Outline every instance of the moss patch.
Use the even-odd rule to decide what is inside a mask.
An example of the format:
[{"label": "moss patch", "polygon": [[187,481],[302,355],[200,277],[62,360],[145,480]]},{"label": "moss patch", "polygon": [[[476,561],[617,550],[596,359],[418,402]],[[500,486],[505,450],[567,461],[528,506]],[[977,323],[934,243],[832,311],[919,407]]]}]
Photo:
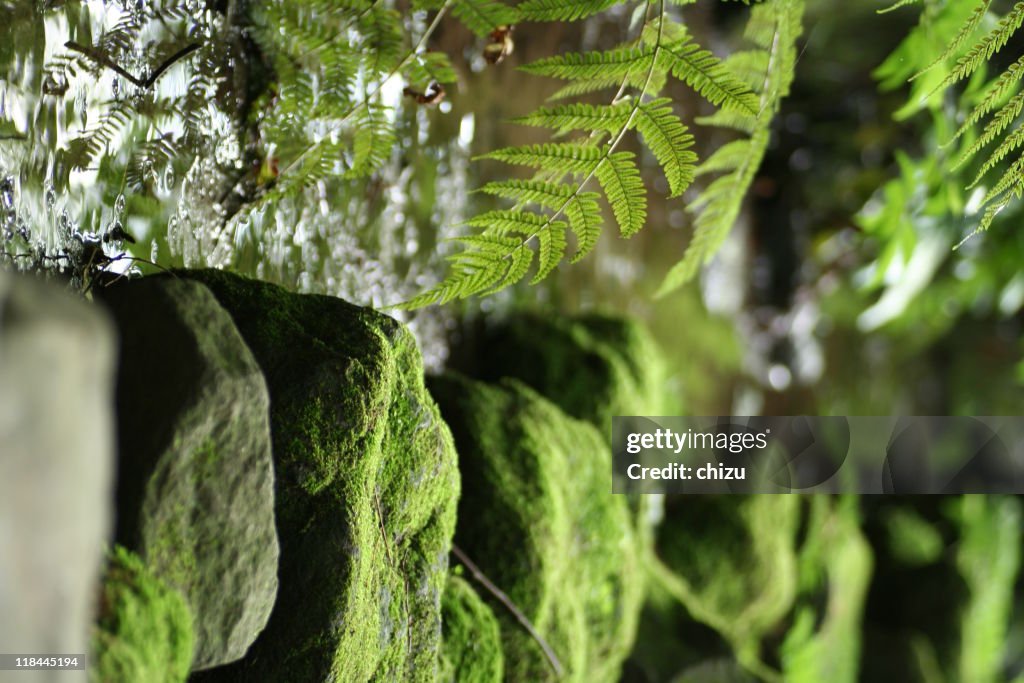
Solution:
[{"label": "moss patch", "polygon": [[421,356],[407,328],[388,316],[326,296],[292,294],[279,287],[215,270],[176,273],[205,283],[230,314],[265,375],[271,398],[271,427],[275,473],[275,513],[281,548],[278,598],[268,625],[242,662],[207,672],[196,680],[292,681],[436,680],[441,640],[441,597],[447,580],[448,556],[460,483],[451,436],[424,388]]},{"label": "moss patch", "polygon": [[611,454],[601,434],[591,425],[572,418],[525,385],[512,379],[492,386],[451,374],[431,381],[431,388],[455,436],[464,485],[455,541],[528,618],[558,656],[566,675],[557,678],[538,644],[501,604],[486,598],[501,624],[506,681],[615,681],[633,641],[643,588],[643,579],[630,514],[624,497],[611,495]]},{"label": "moss patch", "polygon": [[747,496],[698,496],[672,499],[664,522],[658,530],[657,549],[661,559],[654,569],[664,586],[683,603],[694,618],[714,628],[737,647],[750,645],[790,610],[796,594],[797,561],[795,548],[800,509],[798,497],[781,495],[751,495]]},{"label": "moss patch", "polygon": [[191,615],[183,597],[152,574],[139,557],[118,545],[112,552],[103,583],[98,620],[93,636],[93,654],[89,661],[90,680],[99,683],[133,683],[139,681],[158,683],[183,682],[188,675],[193,654],[193,636]]},{"label": "moss patch", "polygon": [[660,349],[643,326],[632,320],[599,314],[567,317],[531,315],[517,315],[488,332],[479,363],[479,376],[491,380],[506,376],[519,379],[552,401],[572,416],[594,424],[610,441],[611,418],[616,415],[661,415],[665,405],[665,363]]},{"label": "moss patch", "polygon": [[449,578],[442,604],[443,651],[442,671],[439,680],[443,683],[499,683],[503,680],[504,662],[499,625],[494,613],[466,580],[454,575]]}]

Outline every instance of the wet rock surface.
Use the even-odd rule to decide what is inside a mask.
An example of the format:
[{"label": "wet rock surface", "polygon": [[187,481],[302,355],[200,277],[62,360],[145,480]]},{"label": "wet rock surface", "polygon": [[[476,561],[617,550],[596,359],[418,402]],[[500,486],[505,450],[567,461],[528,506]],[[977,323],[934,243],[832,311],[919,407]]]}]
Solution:
[{"label": "wet rock surface", "polygon": [[277,593],[278,542],[275,530],[268,391],[260,369],[229,316],[206,287],[197,282],[176,278],[146,278],[102,289],[103,300],[116,322],[122,339],[118,391],[119,454],[117,539],[137,552],[154,575],[183,593],[193,615],[196,647],[192,667],[198,670],[240,659],[266,624]]},{"label": "wet rock surface", "polygon": [[[93,618],[95,584],[99,576],[111,518],[110,494],[113,457],[114,336],[104,313],[48,284],[0,270],[0,642],[5,653],[87,653],[89,626]],[[15,672],[18,682],[86,680],[84,672],[40,672]]]},{"label": "wet rock surface", "polygon": [[623,661],[632,646],[643,590],[643,578],[634,528],[625,498],[611,495],[611,454],[601,434],[590,424],[576,420],[520,382],[507,379],[493,386],[451,373],[430,381],[430,387],[455,437],[463,483],[455,542],[523,613],[554,652],[564,673],[558,674],[538,643],[501,604],[481,592],[500,622],[506,681],[617,681]]}]

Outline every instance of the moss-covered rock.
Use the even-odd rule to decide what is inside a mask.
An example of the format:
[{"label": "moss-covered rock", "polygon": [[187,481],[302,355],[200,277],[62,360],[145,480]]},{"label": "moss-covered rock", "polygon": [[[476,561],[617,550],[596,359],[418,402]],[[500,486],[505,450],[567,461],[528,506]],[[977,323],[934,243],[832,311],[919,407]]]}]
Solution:
[{"label": "moss-covered rock", "polygon": [[278,598],[268,625],[242,662],[205,672],[195,680],[278,681],[434,681],[439,670],[441,636],[440,603],[445,584],[460,481],[450,433],[424,389],[421,356],[408,329],[388,316],[326,296],[292,294],[279,287],[217,271],[183,271],[176,275],[201,280],[230,314],[265,374],[270,393],[277,525],[281,548]]},{"label": "moss-covered rock", "polygon": [[492,380],[505,376],[519,379],[559,406],[570,415],[593,424],[610,441],[611,418],[616,415],[661,415],[665,407],[665,362],[661,351],[647,330],[638,322],[630,319],[593,313],[576,316],[546,316],[527,314],[515,315],[487,332],[475,375]]},{"label": "moss-covered rock", "polygon": [[504,662],[499,624],[490,607],[482,600],[469,583],[460,577],[454,575],[449,578],[442,603],[443,657],[441,674],[438,680],[442,683],[501,683],[504,672]]},{"label": "moss-covered rock", "polygon": [[260,369],[228,314],[203,284],[182,279],[148,278],[101,289],[101,294],[116,323],[121,337],[117,402],[119,445],[117,495],[117,541],[140,554],[151,571],[184,594],[193,616],[196,639],[193,668],[201,669],[240,659],[267,623],[277,591],[278,545],[274,522],[273,473],[267,387]]},{"label": "moss-covered rock", "polygon": [[665,520],[658,530],[657,551],[661,560],[653,568],[661,584],[683,603],[693,618],[712,627],[739,648],[751,644],[786,614],[792,605],[796,592],[797,564],[795,545],[800,514],[799,497],[780,495],[751,495],[747,496],[695,496],[672,498],[667,508]]},{"label": "moss-covered rock", "polygon": [[193,653],[192,618],[184,598],[178,591],[167,585],[149,571],[140,558],[121,546],[116,546],[111,555],[102,586],[98,619],[93,636],[93,653],[89,659],[89,678],[96,683],[182,683],[188,675]]},{"label": "moss-covered rock", "polygon": [[430,386],[455,437],[464,492],[460,501],[456,543],[515,604],[554,651],[565,673],[557,677],[537,641],[516,621],[505,606],[493,601],[492,607],[500,622],[505,664],[505,681],[578,681],[587,683],[618,680],[621,664],[632,646],[643,588],[640,560],[626,499],[611,493],[611,455],[605,440],[593,426],[573,418],[520,382],[508,380],[493,386],[451,374],[432,380]]}]

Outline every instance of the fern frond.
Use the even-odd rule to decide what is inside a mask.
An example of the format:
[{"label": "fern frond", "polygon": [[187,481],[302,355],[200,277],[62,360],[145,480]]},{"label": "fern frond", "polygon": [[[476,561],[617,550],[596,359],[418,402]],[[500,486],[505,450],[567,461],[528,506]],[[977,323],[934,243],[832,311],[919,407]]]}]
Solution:
[{"label": "fern frond", "polygon": [[719,148],[700,165],[696,172],[698,176],[714,173],[735,171],[751,156],[751,139],[744,138],[732,141]]},{"label": "fern frond", "polygon": [[575,130],[593,131],[598,130],[615,133],[627,125],[633,107],[627,101],[612,105],[594,105],[582,103],[574,103],[540,108],[526,116],[513,119],[513,122],[526,125],[550,128],[560,133]]},{"label": "fern frond", "polygon": [[538,60],[519,67],[524,71],[531,74],[575,81],[590,80],[622,79],[634,74],[646,72],[650,68],[655,52],[647,47],[640,48],[632,47],[583,53],[568,53]]},{"label": "fern frond", "polygon": [[721,61],[710,52],[689,41],[681,41],[664,47],[659,53],[659,67],[669,71],[677,78],[685,82],[711,103],[722,108],[757,115],[759,109],[758,98],[747,85],[724,67]]},{"label": "fern frond", "polygon": [[386,118],[387,107],[368,104],[362,108],[357,116],[352,148],[353,154],[351,163],[343,175],[347,178],[364,177],[381,167],[390,155],[396,141],[395,132]]},{"label": "fern frond", "polygon": [[449,84],[457,82],[457,76],[446,54],[442,52],[425,52],[416,55],[407,66],[404,75],[409,83],[420,88],[424,89],[432,82],[443,84]]},{"label": "fern frond", "polygon": [[593,249],[596,245],[600,234],[602,224],[601,211],[597,201],[598,193],[588,192],[576,192],[564,210],[577,241],[577,250],[572,259],[573,263],[577,262]]},{"label": "fern frond", "polygon": [[800,35],[804,5],[802,0],[769,0],[753,8],[745,35],[757,44],[767,46],[766,69],[754,117],[747,112],[725,120],[731,124],[745,124],[753,120],[752,130],[749,137],[729,144],[719,150],[698,167],[697,173],[727,172],[707,185],[689,209],[696,214],[693,237],[682,258],[665,277],[656,295],[662,296],[674,290],[693,278],[702,266],[716,253],[738,217],[745,197],[762,161],[771,137],[771,122],[779,108],[781,99],[787,94],[794,75],[796,60],[796,42]]},{"label": "fern frond", "polygon": [[490,182],[482,187],[477,191],[508,199],[513,199],[520,203],[533,203],[543,207],[556,210],[562,207],[573,195],[573,189],[567,185],[535,180],[522,180],[515,179],[510,180]]},{"label": "fern frond", "polygon": [[971,75],[1004,46],[1024,22],[1024,2],[1018,2],[1007,15],[1002,18],[996,26],[959,59],[949,75],[944,78],[934,90],[942,90]]},{"label": "fern frond", "polygon": [[1024,154],[1011,165],[996,184],[989,191],[984,198],[982,204],[986,205],[1000,197],[1009,191],[1015,186],[1019,188],[1024,182]]},{"label": "fern frond", "polygon": [[563,221],[550,224],[550,228],[538,233],[538,248],[537,252],[538,270],[530,284],[536,284],[548,276],[559,264],[567,248],[566,232]]},{"label": "fern frond", "polygon": [[757,126],[758,118],[747,114],[740,114],[736,112],[731,112],[723,110],[718,110],[713,114],[706,116],[695,117],[695,122],[701,126],[716,127],[730,129],[748,135],[752,134]]},{"label": "fern frond", "polygon": [[1013,123],[1024,109],[1024,90],[1013,97],[1003,108],[999,110],[993,118],[986,126],[981,135],[961,155],[952,168],[957,169],[973,157],[984,147],[988,145],[998,137],[1009,125]]},{"label": "fern frond", "polygon": [[518,22],[518,13],[515,9],[496,0],[455,0],[452,4],[452,13],[461,23],[478,36],[485,37],[500,26],[512,24]]},{"label": "fern frond", "polygon": [[646,195],[640,173],[634,161],[635,156],[631,151],[610,153],[596,168],[596,175],[607,197],[620,228],[621,235],[628,237],[642,229],[646,220]]},{"label": "fern frond", "polygon": [[640,87],[643,76],[639,71],[622,78],[596,78],[573,81],[564,86],[548,97],[549,101],[556,101],[608,89],[621,87],[624,81],[628,86]]},{"label": "fern frond", "polygon": [[482,156],[482,158],[498,160],[506,163],[553,171],[560,171],[566,173],[588,174],[594,171],[605,155],[599,148],[572,143],[545,143],[534,145],[499,149]]},{"label": "fern frond", "polygon": [[[483,234],[510,237],[518,235],[528,239],[550,225],[553,222],[544,216],[524,211],[508,210],[493,210],[476,216],[464,222],[464,225],[485,229]],[[475,237],[468,237],[461,239],[465,243],[471,243]]]},{"label": "fern frond", "polygon": [[915,80],[922,75],[952,57],[963,44],[977,29],[991,4],[991,0],[981,0],[972,12],[954,37],[939,56],[923,69],[911,77],[910,81]]},{"label": "fern frond", "polygon": [[89,166],[90,162],[106,150],[116,135],[122,131],[131,121],[133,114],[132,106],[128,100],[113,101],[96,124],[79,137],[71,141],[68,150],[68,161],[71,167],[83,169]]},{"label": "fern frond", "polygon": [[622,0],[526,0],[516,7],[523,21],[575,21],[596,14],[624,1]]},{"label": "fern frond", "polygon": [[1005,138],[984,163],[977,173],[975,178],[967,188],[972,188],[978,184],[982,178],[1006,157],[1010,153],[1017,150],[1024,142],[1024,125],[1021,125]]},{"label": "fern frond", "polygon": [[663,169],[670,188],[670,197],[680,196],[694,180],[697,155],[690,150],[694,141],[692,135],[688,133],[687,128],[671,109],[671,99],[661,98],[639,105],[636,118],[636,128]]},{"label": "fern frond", "polygon": [[947,144],[954,142],[961,137],[997,106],[1000,100],[1019,87],[1021,77],[1024,73],[1024,56],[1022,56],[1002,73],[986,90],[984,97],[974,108]]},{"label": "fern frond", "polygon": [[362,37],[362,49],[367,73],[372,77],[394,71],[403,59],[403,31],[401,17],[397,11],[375,3],[369,11],[358,15],[359,31]]}]

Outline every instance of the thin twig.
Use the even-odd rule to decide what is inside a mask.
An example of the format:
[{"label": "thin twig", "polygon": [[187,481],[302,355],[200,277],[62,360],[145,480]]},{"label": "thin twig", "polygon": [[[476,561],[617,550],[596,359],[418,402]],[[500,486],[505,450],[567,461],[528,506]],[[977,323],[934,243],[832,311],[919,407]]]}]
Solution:
[{"label": "thin twig", "polygon": [[560,677],[565,673],[561,664],[554,651],[546,641],[537,631],[529,620],[504,592],[498,588],[458,546],[453,544],[452,553],[458,560],[469,571],[473,578],[491,593],[516,619],[539,645],[556,675]]},{"label": "thin twig", "polygon": [[201,47],[198,43],[191,44],[179,50],[165,60],[155,69],[151,75],[144,79],[138,78],[126,70],[114,61],[102,51],[94,47],[82,45],[74,41],[67,41],[65,45],[68,49],[78,52],[101,65],[110,69],[128,80],[139,88],[148,89],[152,87],[156,80],[174,64]]}]

